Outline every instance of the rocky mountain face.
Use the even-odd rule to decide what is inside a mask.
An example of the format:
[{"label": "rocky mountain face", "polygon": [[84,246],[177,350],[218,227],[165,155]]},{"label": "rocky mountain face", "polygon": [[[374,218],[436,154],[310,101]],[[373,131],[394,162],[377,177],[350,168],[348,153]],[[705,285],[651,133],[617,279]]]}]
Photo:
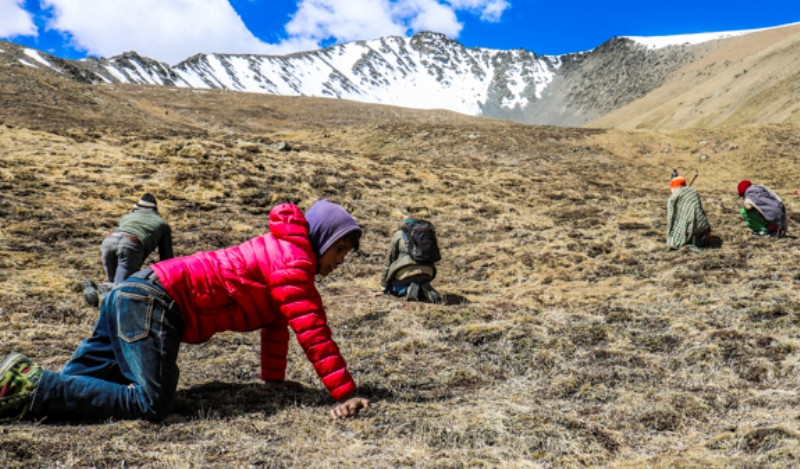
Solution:
[{"label": "rocky mountain face", "polygon": [[422,109],[445,109],[466,114],[507,119],[536,124],[579,126],[637,99],[663,84],[669,74],[694,59],[697,47],[689,45],[650,49],[626,38],[615,38],[588,52],[558,56],[541,56],[523,49],[504,51],[467,47],[438,33],[422,32],[410,38],[388,37],[370,41],[359,41],[319,50],[283,56],[228,54],[199,54],[173,66],[129,52],[107,59],[64,60],[38,51],[0,41],[0,60],[42,69],[85,83],[130,83],[206,89],[220,89],[283,95],[328,97]]},{"label": "rocky mountain face", "polygon": [[529,106],[518,120],[529,123],[571,126],[582,126],[609,112],[620,108],[644,96],[663,85],[671,74],[685,65],[694,61],[703,49],[703,45],[678,45],[655,49],[649,49],[627,38],[613,38],[590,52],[562,56],[562,65],[541,99]]}]

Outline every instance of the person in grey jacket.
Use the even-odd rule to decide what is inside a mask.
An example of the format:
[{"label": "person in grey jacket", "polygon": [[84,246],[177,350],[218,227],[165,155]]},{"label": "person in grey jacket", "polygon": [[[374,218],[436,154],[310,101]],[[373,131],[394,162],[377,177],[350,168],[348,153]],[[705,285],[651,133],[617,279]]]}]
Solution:
[{"label": "person in grey jacket", "polygon": [[157,201],[153,195],[145,193],[129,213],[122,217],[117,228],[106,235],[101,245],[101,256],[107,278],[99,287],[90,279],[84,280],[84,297],[90,305],[97,306],[102,295],[140,270],[144,261],[152,251],[158,248],[160,261],[174,258],[172,244],[171,229],[169,225],[158,213]]},{"label": "person in grey jacket", "polygon": [[786,208],[782,198],[772,190],[765,186],[753,184],[748,180],[742,180],[738,185],[737,189],[739,196],[745,200],[741,211],[747,226],[753,230],[753,236],[762,237],[768,236],[779,237],[785,237],[788,228]]},{"label": "person in grey jacket", "polygon": [[[384,293],[400,297],[404,297],[409,301],[428,301],[432,303],[442,303],[442,296],[429,284],[437,275],[435,264],[422,264],[415,261],[409,254],[407,243],[401,228],[392,236],[387,254],[381,279],[381,286]],[[415,219],[407,219],[405,223],[416,221]]]}]

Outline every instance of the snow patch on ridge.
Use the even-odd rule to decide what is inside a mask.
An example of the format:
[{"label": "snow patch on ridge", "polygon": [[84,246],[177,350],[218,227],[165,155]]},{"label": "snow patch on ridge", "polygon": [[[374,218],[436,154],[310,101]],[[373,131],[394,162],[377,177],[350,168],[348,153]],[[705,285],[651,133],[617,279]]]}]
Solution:
[{"label": "snow patch on ridge", "polygon": [[122,83],[126,83],[131,82],[125,75],[120,72],[119,72],[117,68],[109,64],[104,66],[105,70]]},{"label": "snow patch on ridge", "polygon": [[761,31],[786,27],[796,25],[800,23],[792,23],[790,24],[773,27],[744,30],[709,33],[701,33],[680,35],[664,36],[652,36],[648,37],[642,36],[622,36],[651,49],[658,49],[670,46],[681,45],[694,45],[715,40],[741,36]]},{"label": "snow patch on ridge", "polygon": [[43,58],[41,56],[38,51],[31,49],[26,48],[23,53],[37,62],[49,68],[53,68],[51,64]]}]

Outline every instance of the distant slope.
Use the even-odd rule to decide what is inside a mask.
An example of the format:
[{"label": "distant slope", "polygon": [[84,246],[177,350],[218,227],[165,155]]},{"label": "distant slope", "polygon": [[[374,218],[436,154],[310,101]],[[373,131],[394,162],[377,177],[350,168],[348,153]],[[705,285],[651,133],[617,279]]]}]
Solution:
[{"label": "distant slope", "polygon": [[591,122],[590,126],[632,129],[639,128],[657,129],[708,128],[720,126],[765,123],[800,123],[800,28],[800,24],[765,30],[701,45],[703,52],[701,58],[689,64],[672,74],[664,85],[633,102],[617,109]]}]

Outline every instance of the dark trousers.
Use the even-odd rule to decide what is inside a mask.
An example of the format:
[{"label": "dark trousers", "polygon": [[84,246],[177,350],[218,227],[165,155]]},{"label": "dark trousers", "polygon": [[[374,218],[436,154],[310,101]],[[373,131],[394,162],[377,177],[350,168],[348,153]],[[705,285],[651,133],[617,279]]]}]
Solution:
[{"label": "dark trousers", "polygon": [[104,239],[101,245],[101,255],[104,268],[109,282],[118,285],[135,273],[140,270],[146,256],[142,244],[123,237],[117,237],[109,236]]}]

